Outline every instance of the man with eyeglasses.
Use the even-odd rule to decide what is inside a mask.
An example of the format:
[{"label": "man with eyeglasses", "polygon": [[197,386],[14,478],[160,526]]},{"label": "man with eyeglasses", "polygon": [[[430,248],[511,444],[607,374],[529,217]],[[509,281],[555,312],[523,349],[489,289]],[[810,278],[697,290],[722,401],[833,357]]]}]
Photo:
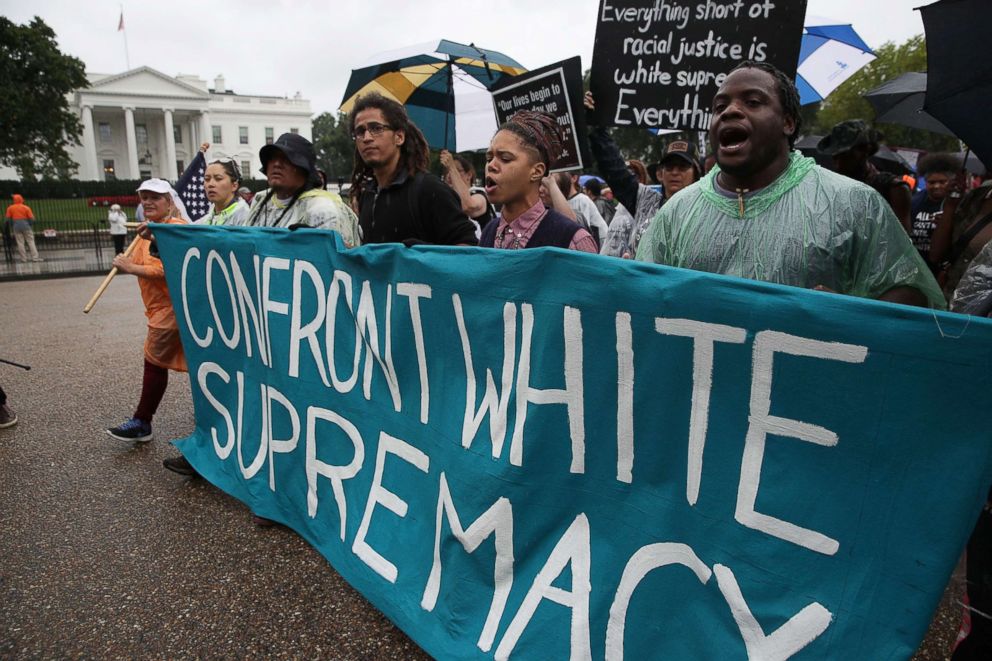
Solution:
[{"label": "man with eyeglasses", "polygon": [[359,97],[352,112],[350,130],[355,143],[355,163],[352,179],[351,197],[358,213],[364,243],[380,243],[401,242],[407,245],[426,243],[448,245],[477,245],[475,227],[462,210],[457,194],[437,177],[428,172],[429,148],[423,134],[410,120],[402,105],[381,95],[373,93]]}]

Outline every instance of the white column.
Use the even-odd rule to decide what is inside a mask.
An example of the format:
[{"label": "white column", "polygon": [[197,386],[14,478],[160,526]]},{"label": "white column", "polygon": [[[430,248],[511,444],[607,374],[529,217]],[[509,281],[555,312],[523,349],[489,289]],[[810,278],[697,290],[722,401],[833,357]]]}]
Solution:
[{"label": "white column", "polygon": [[195,147],[199,148],[199,143],[205,142],[212,142],[212,130],[210,122],[209,111],[203,111],[200,116],[200,129],[199,142]]},{"label": "white column", "polygon": [[179,175],[176,166],[176,148],[174,132],[173,111],[167,108],[163,109],[166,138],[165,142],[166,150],[165,178],[173,182],[177,180]]},{"label": "white column", "polygon": [[140,173],[134,118],[134,108],[130,106],[124,106],[125,118],[126,140],[126,144],[129,172],[128,177],[135,180],[140,179]]},{"label": "white column", "polygon": [[191,118],[187,123],[190,145],[189,149],[187,150],[190,155],[190,162],[194,158],[199,148],[200,143],[202,142],[197,134],[197,122]]},{"label": "white column", "polygon": [[92,115],[92,109],[90,105],[82,105],[82,112],[83,129],[82,144],[84,154],[82,166],[83,171],[82,176],[83,180],[99,180],[99,170],[97,162],[96,145]]}]

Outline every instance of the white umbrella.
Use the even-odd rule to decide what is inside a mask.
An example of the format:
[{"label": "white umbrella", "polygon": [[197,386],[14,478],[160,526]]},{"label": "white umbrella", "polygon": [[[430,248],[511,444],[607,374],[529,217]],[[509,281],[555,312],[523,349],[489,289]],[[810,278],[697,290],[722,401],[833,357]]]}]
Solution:
[{"label": "white umbrella", "polygon": [[802,105],[821,101],[837,87],[874,59],[875,55],[850,25],[831,19],[807,15],[805,23],[796,81]]}]

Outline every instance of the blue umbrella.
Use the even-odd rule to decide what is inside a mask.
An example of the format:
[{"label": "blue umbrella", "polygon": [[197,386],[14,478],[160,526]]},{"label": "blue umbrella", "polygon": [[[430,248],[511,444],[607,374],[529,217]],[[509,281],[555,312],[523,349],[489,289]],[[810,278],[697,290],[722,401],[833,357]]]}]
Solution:
[{"label": "blue umbrella", "polygon": [[829,19],[807,16],[802,39],[796,82],[802,105],[819,102],[860,69],[875,59],[874,53],[849,24],[845,24]]},{"label": "blue umbrella", "polygon": [[353,70],[340,109],[350,113],[358,96],[374,91],[402,103],[413,121],[422,130],[431,148],[463,151],[487,147],[496,127],[496,118],[489,90],[505,77],[517,75],[526,71],[518,62],[499,52],[445,40],[431,42],[381,53],[373,57],[361,68]]}]

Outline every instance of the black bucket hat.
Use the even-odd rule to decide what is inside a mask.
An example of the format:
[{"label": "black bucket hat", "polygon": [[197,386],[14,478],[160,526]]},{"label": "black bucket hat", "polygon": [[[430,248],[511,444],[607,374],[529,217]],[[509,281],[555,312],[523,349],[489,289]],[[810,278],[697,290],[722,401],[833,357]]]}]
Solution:
[{"label": "black bucket hat", "polygon": [[873,155],[877,150],[878,143],[881,139],[881,134],[876,130],[872,128],[863,120],[846,120],[835,125],[829,134],[821,139],[817,145],[818,152],[828,156],[833,156],[850,150],[862,144],[869,148],[869,156]]},{"label": "black bucket hat", "polygon": [[261,166],[260,172],[266,175],[266,167],[268,162],[277,151],[282,153],[289,162],[306,172],[308,181],[316,180],[316,158],[313,144],[305,138],[297,134],[291,133],[283,133],[274,143],[265,145],[259,151]]}]

